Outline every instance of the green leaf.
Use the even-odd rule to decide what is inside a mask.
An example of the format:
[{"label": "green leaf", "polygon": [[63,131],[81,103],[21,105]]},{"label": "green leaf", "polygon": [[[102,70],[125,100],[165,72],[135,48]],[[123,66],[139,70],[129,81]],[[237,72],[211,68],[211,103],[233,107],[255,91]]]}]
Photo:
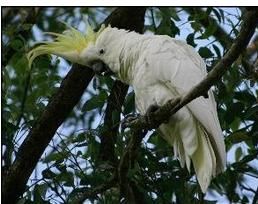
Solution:
[{"label": "green leaf", "polygon": [[178,16],[176,8],[169,8],[159,7],[159,9],[161,12],[163,16],[170,17],[177,21],[180,21],[180,17]]},{"label": "green leaf", "polygon": [[18,53],[17,53],[13,55],[9,63],[11,64],[9,65],[12,65],[17,73],[18,74],[23,74],[23,75],[20,75],[24,77],[24,74],[28,69],[28,62],[27,58],[24,54]]},{"label": "green leaf", "polygon": [[25,197],[20,199],[19,199],[17,203],[15,204],[25,204],[27,199]]},{"label": "green leaf", "polygon": [[130,92],[127,96],[125,100],[124,106],[124,110],[123,112],[124,114],[128,114],[134,111],[135,109],[135,96],[134,92]]},{"label": "green leaf", "polygon": [[233,131],[237,131],[239,128],[240,122],[241,124],[241,119],[239,117],[235,117],[233,121],[230,125],[230,127],[232,130]]},{"label": "green leaf", "polygon": [[211,36],[216,32],[217,28],[215,22],[211,20],[209,20],[209,22],[208,26],[205,30],[205,32],[197,39],[206,39]]},{"label": "green leaf", "polygon": [[100,184],[98,183],[102,183],[105,179],[106,181],[106,179],[103,174],[98,173],[95,173],[90,175],[86,175],[81,179],[80,184],[81,185],[90,185],[94,186]]},{"label": "green leaf", "polygon": [[42,199],[44,199],[48,188],[48,184],[44,183],[40,184],[36,184],[35,186],[34,193],[34,201],[37,203],[48,203]]},{"label": "green leaf", "polygon": [[57,174],[52,171],[48,168],[42,171],[42,176],[47,179],[51,179],[55,178]]},{"label": "green leaf", "polygon": [[231,112],[235,115],[233,116],[241,116],[243,111],[245,107],[243,103],[239,102],[234,103],[230,104],[230,106],[229,106],[227,111],[230,112]]},{"label": "green leaf", "polygon": [[249,91],[247,90],[243,90],[245,91],[238,91],[234,93],[234,98],[235,98],[241,101],[250,103],[252,104],[256,103],[256,98],[253,94],[249,93]]},{"label": "green leaf", "polygon": [[44,163],[48,163],[52,161],[60,162],[64,160],[64,159],[68,157],[69,153],[70,152],[65,151],[61,151],[63,152],[52,153],[45,157],[43,160]]},{"label": "green leaf", "polygon": [[23,49],[24,44],[23,44],[22,40],[18,39],[15,39],[11,41],[11,45],[10,45],[14,50],[19,51],[22,47]]},{"label": "green leaf", "polygon": [[99,94],[97,95],[95,95],[89,99],[89,100],[85,102],[82,108],[82,112],[84,112],[96,109],[97,108],[102,108],[106,101],[108,94],[105,92],[107,91],[101,90]]},{"label": "green leaf", "polygon": [[13,139],[15,131],[17,131],[18,127],[12,123],[8,122],[7,123],[8,118],[6,116],[10,114],[10,113],[6,111],[2,111],[2,139],[1,137],[2,141],[2,144],[8,145],[6,146],[9,148],[13,147]]},{"label": "green leaf", "polygon": [[171,18],[169,14],[169,10],[166,8],[162,8],[161,11],[162,18],[161,22],[157,28],[157,30],[156,34],[168,35],[172,37],[175,37],[175,35],[180,34],[180,30],[179,29],[175,24],[173,20]]},{"label": "green leaf", "polygon": [[242,148],[240,147],[238,147],[235,152],[235,158],[237,162],[239,161],[243,153]]},{"label": "green leaf", "polygon": [[104,79],[104,81],[110,91],[112,89],[114,82],[114,80],[110,77],[103,77]]},{"label": "green leaf", "polygon": [[178,14],[177,15],[177,11],[176,8],[170,8],[170,15],[174,20],[179,21],[181,20]]},{"label": "green leaf", "polygon": [[194,30],[195,32],[200,31],[202,26],[201,25],[201,24],[195,21],[193,22],[191,22],[191,26]]},{"label": "green leaf", "polygon": [[72,141],[73,143],[77,143],[84,142],[86,139],[86,133],[82,132],[84,133],[81,133],[77,135],[76,134],[73,138],[72,136]]},{"label": "green leaf", "polygon": [[250,108],[245,111],[244,115],[244,119],[249,120],[258,121],[258,105],[255,106]]},{"label": "green leaf", "polygon": [[136,167],[131,169],[129,169],[127,176],[129,179],[133,179],[138,172],[139,174],[139,167],[138,169],[136,164]]},{"label": "green leaf", "polygon": [[186,39],[187,43],[188,44],[194,47],[198,46],[197,45],[196,43],[195,45],[194,38],[195,33],[192,33],[188,35]]},{"label": "green leaf", "polygon": [[73,187],[74,185],[74,174],[71,172],[65,171],[67,172],[61,172],[58,176],[57,174],[56,180],[58,180],[60,182],[64,182],[63,184],[64,186]]},{"label": "green leaf", "polygon": [[67,172],[66,168],[68,167],[64,164],[66,163],[55,163],[55,167],[61,172]]},{"label": "green leaf", "polygon": [[177,35],[180,35],[180,30],[179,29],[175,24],[173,20],[170,21],[171,31],[171,35],[169,36],[174,37]]},{"label": "green leaf", "polygon": [[237,131],[233,133],[226,137],[226,141],[230,141],[232,144],[236,144],[241,142],[246,141],[251,139],[247,134],[245,131]]},{"label": "green leaf", "polygon": [[205,47],[201,47],[198,52],[199,52],[200,56],[204,58],[210,58],[214,56],[214,55],[210,50],[209,48]]},{"label": "green leaf", "polygon": [[220,23],[221,23],[222,17],[220,13],[219,14],[219,10],[218,12],[216,8],[213,8],[212,10],[215,15],[217,18],[219,22]]},{"label": "green leaf", "polygon": [[[159,132],[160,131],[154,131],[149,138],[148,142],[151,143],[156,146],[157,149],[162,148],[169,147],[169,145],[163,138]],[[162,155],[162,152],[158,152],[161,153]],[[157,155],[161,156],[160,154]],[[171,152],[172,154],[172,151]]]},{"label": "green leaf", "polygon": [[33,24],[26,23],[22,25],[22,28],[24,31],[29,30],[32,28]]},{"label": "green leaf", "polygon": [[246,196],[245,194],[242,199],[242,202],[240,203],[249,203],[249,201],[247,197]]},{"label": "green leaf", "polygon": [[211,12],[213,9],[212,7],[208,7],[206,11],[205,11],[207,16],[209,16]]},{"label": "green leaf", "polygon": [[195,11],[194,18],[195,21],[199,21],[205,19],[209,18],[208,17],[208,13],[204,11],[198,12]]}]

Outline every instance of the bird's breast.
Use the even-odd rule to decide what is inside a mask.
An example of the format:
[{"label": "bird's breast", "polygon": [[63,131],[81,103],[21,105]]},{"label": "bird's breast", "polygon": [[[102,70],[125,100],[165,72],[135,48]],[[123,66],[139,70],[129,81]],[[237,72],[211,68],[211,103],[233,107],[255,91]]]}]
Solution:
[{"label": "bird's breast", "polygon": [[148,85],[146,83],[146,85],[134,87],[135,95],[135,99],[136,107],[140,112],[141,114],[145,114],[148,108],[152,105],[156,105],[161,106],[165,104],[168,100],[172,99],[177,96],[177,94],[167,88],[164,83],[160,83],[159,82]]}]

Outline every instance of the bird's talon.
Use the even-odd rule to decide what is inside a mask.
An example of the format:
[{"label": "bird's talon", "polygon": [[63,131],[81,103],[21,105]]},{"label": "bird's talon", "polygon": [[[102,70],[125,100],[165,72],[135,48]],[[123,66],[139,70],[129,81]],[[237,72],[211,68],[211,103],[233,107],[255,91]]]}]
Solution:
[{"label": "bird's talon", "polygon": [[160,108],[158,105],[154,104],[155,105],[150,105],[147,110],[145,116],[146,120],[148,124],[152,124],[153,123],[151,115],[155,112]]},{"label": "bird's talon", "polygon": [[130,127],[134,120],[135,121],[139,116],[139,114],[129,114],[125,116],[125,117],[121,122],[121,129],[123,130]]}]

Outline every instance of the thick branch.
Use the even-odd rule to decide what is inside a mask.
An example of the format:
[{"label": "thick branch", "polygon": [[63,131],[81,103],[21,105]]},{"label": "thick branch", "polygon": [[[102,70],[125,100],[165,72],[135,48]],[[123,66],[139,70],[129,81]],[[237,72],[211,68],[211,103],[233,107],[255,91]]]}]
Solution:
[{"label": "thick branch", "polygon": [[[120,115],[123,103],[128,90],[128,86],[117,80],[118,81],[115,81],[110,94],[107,101],[107,106],[104,119],[104,126],[103,131],[101,134],[101,143],[100,148],[99,157],[102,161],[106,161],[115,164],[117,160],[115,156],[114,147],[118,132],[120,119]],[[115,114],[119,117],[112,117],[113,114]]]}]

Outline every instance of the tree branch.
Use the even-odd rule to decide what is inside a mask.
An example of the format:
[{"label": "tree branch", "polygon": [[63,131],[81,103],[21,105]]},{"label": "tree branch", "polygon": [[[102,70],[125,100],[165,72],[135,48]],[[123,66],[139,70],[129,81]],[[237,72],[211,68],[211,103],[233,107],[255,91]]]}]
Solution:
[{"label": "tree branch", "polygon": [[74,199],[71,200],[72,203],[77,204],[82,204],[87,199],[96,197],[96,195],[101,193],[111,188],[116,185],[116,179],[117,177],[115,173],[109,180],[104,183],[89,190],[83,190],[83,192],[77,192]]},{"label": "tree branch", "polygon": [[118,168],[118,178],[120,189],[120,194],[125,198],[128,203],[141,203],[143,202],[138,202],[136,201],[140,199],[134,194],[134,189],[130,180],[128,177],[128,172],[129,170],[134,168],[134,163],[137,157],[139,147],[140,147],[141,142],[145,135],[147,131],[143,130],[140,128],[135,128],[131,130],[131,136],[128,144],[120,160]]},{"label": "tree branch", "polygon": [[[117,80],[116,80],[112,88],[111,93],[108,98],[107,102],[107,106],[104,119],[104,127],[100,137],[101,141],[99,153],[99,158],[103,161],[109,162],[114,165],[117,161],[117,157],[116,159],[115,155],[114,147],[119,127],[121,109],[124,102],[124,100],[128,90],[128,86]],[[112,117],[114,113],[119,116],[117,117]]]}]

